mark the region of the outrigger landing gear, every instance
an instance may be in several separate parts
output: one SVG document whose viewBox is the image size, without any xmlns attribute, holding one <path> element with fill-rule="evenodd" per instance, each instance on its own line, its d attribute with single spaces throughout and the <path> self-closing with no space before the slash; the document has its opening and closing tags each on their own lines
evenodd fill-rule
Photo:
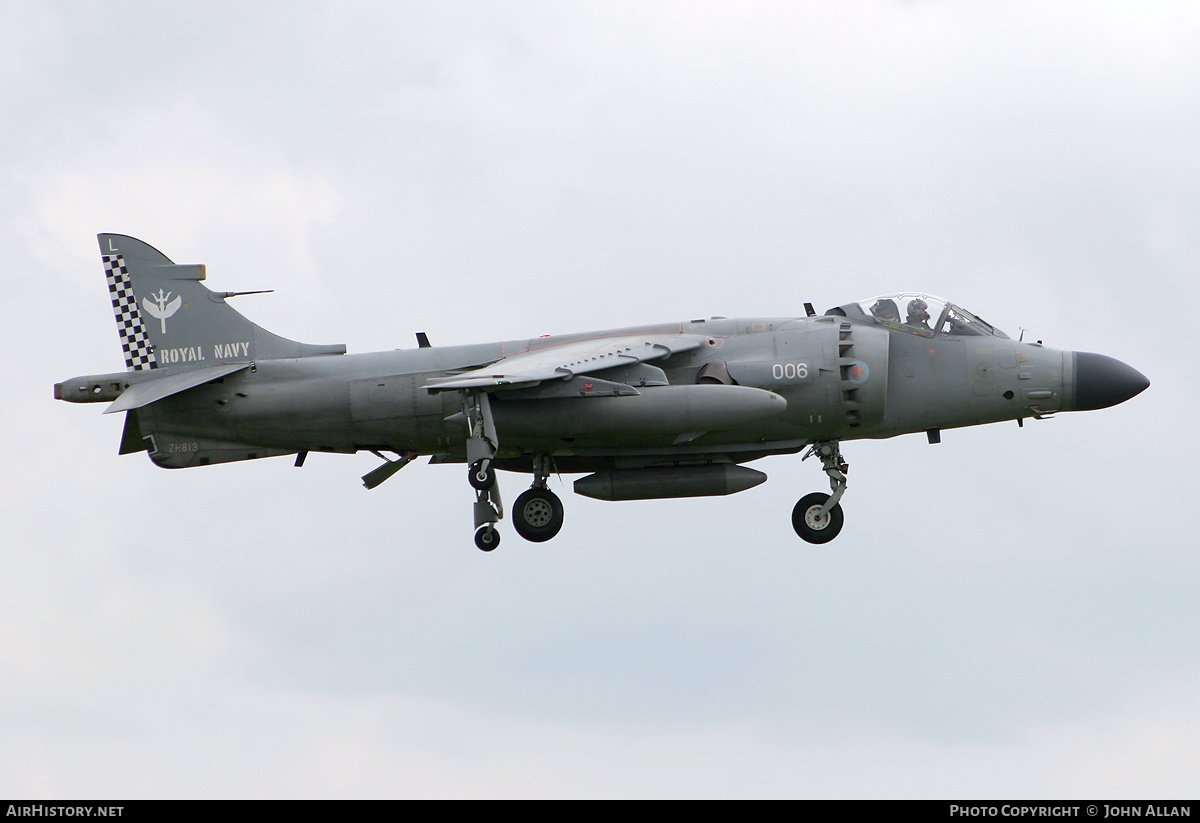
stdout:
<svg viewBox="0 0 1200 823">
<path fill-rule="evenodd" d="M 517 499 L 512 514 L 514 528 L 521 537 L 532 542 L 545 542 L 557 535 L 563 525 L 564 513 L 561 501 L 547 486 L 547 480 L 551 467 L 549 455 L 538 455 L 533 458 L 534 470 L 534 480 L 531 488 L 522 493 Z"/>
<path fill-rule="evenodd" d="M 477 547 L 483 551 L 488 552 L 492 551 L 499 545 L 500 539 L 500 535 L 492 523 L 481 527 L 476 531 L 474 539 Z"/>
<path fill-rule="evenodd" d="M 468 479 L 471 486 L 478 491 L 483 491 L 491 488 L 495 483 L 495 471 L 491 464 L 491 460 L 484 459 L 471 464 Z"/>
<path fill-rule="evenodd" d="M 846 476 L 848 465 L 841 456 L 838 440 L 815 442 L 802 459 L 807 459 L 814 455 L 820 458 L 824 470 L 830 479 L 832 494 L 814 493 L 807 495 L 799 500 L 792 512 L 792 523 L 797 535 L 809 543 L 822 544 L 831 541 L 840 533 L 844 519 L 839 502 L 846 489 Z"/>
<path fill-rule="evenodd" d="M 492 464 L 498 446 L 498 442 L 487 393 L 476 390 L 463 391 L 463 406 L 468 425 L 467 458 L 470 465 L 469 482 L 476 491 L 476 500 L 474 504 L 475 542 L 477 547 L 484 551 L 492 551 L 499 545 L 500 535 L 494 524 L 503 518 L 503 508 Z"/>
</svg>

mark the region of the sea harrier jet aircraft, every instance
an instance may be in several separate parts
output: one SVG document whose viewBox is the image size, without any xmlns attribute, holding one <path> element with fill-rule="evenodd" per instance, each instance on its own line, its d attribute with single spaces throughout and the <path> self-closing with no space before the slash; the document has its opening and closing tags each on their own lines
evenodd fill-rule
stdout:
<svg viewBox="0 0 1200 823">
<path fill-rule="evenodd" d="M 437 347 L 420 332 L 414 349 L 350 355 L 344 345 L 309 345 L 282 338 L 255 325 L 226 302 L 243 292 L 213 292 L 204 286 L 204 265 L 177 265 L 148 244 L 123 235 L 100 234 L 101 254 L 128 371 L 76 377 L 54 385 L 57 400 L 110 403 L 105 413 L 125 412 L 120 454 L 145 451 L 158 467 L 179 468 L 294 454 L 299 467 L 309 452 L 374 453 L 384 462 L 361 479 L 372 490 L 422 454 L 432 463 L 464 463 L 474 496 L 475 543 L 486 552 L 497 547 L 503 510 L 495 470 L 532 474 L 532 482 L 511 507 L 514 527 L 528 541 L 553 539 L 563 525 L 563 505 L 546 483 L 550 473 L 588 473 L 573 484 L 577 494 L 608 500 L 727 495 L 759 485 L 767 475 L 744 465 L 764 456 L 804 451 L 820 460 L 833 492 L 804 495 L 791 511 L 795 533 L 810 543 L 827 543 L 841 531 L 847 467 L 839 442 L 923 432 L 936 444 L 943 429 L 1103 408 L 1123 402 L 1149 387 L 1147 377 L 1112 357 L 1016 341 L 968 310 L 927 294 L 901 293 L 841 305 L 818 316 L 809 303 L 802 317 L 713 318 L 464 346 Z"/>
</svg>

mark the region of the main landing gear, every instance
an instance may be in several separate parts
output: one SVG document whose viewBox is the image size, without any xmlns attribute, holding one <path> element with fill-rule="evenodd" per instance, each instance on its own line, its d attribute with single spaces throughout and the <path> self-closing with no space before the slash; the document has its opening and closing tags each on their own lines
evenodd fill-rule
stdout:
<svg viewBox="0 0 1200 823">
<path fill-rule="evenodd" d="M 848 465 L 841 456 L 838 441 L 824 441 L 813 444 L 803 459 L 813 456 L 820 458 L 824 470 L 830 479 L 832 495 L 817 492 L 805 496 L 799 500 L 792 512 L 792 525 L 798 536 L 809 543 L 822 544 L 831 541 L 840 533 L 844 518 L 839 502 L 846 488 L 846 475 Z"/>
<path fill-rule="evenodd" d="M 476 530 L 474 540 L 479 549 L 490 552 L 499 546 L 500 536 L 495 524 L 503 518 L 503 509 L 493 463 L 499 445 L 487 393 L 476 390 L 463 391 L 463 407 L 468 426 L 467 459 L 469 464 L 468 481 L 477 494 L 473 512 Z M 513 512 L 513 525 L 519 535 L 532 542 L 545 542 L 556 536 L 562 527 L 564 516 L 562 502 L 546 487 L 552 464 L 548 455 L 536 455 L 533 460 L 534 478 L 532 486 L 518 497 Z"/>
<path fill-rule="evenodd" d="M 534 480 L 531 488 L 521 494 L 517 499 L 512 512 L 514 528 L 521 537 L 532 542 L 545 542 L 557 535 L 563 525 L 564 511 L 560 498 L 547 488 L 547 480 L 550 469 L 550 458 L 546 455 L 534 456 Z"/>
</svg>

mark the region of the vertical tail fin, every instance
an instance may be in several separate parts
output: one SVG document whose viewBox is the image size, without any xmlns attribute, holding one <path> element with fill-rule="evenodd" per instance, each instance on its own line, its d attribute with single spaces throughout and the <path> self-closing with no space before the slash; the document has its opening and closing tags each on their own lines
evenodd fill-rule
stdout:
<svg viewBox="0 0 1200 823">
<path fill-rule="evenodd" d="M 204 265 L 177 265 L 152 246 L 122 234 L 99 234 L 98 239 L 127 368 L 131 371 L 161 368 L 188 369 L 236 362 L 345 353 L 345 345 L 321 346 L 300 343 L 274 335 L 251 322 L 224 301 L 228 293 L 213 293 L 199 282 L 206 278 Z"/>
</svg>

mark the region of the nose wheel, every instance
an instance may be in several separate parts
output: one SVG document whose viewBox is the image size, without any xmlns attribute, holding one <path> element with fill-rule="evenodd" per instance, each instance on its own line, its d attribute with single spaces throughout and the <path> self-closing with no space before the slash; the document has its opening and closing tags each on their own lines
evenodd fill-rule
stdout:
<svg viewBox="0 0 1200 823">
<path fill-rule="evenodd" d="M 827 513 L 823 513 L 825 503 L 830 499 L 830 495 L 818 492 L 807 495 L 799 500 L 792 511 L 792 524 L 796 534 L 808 543 L 821 544 L 831 541 L 839 534 L 843 524 L 843 514 L 840 504 L 835 504 Z"/>
<path fill-rule="evenodd" d="M 833 540 L 841 531 L 845 519 L 839 502 L 846 489 L 846 476 L 848 465 L 841 455 L 838 441 L 823 441 L 814 444 L 802 459 L 815 456 L 821 460 L 823 469 L 830 478 L 832 495 L 817 492 L 805 496 L 798 501 L 792 512 L 792 524 L 796 534 L 808 543 L 823 544 Z"/>
</svg>

